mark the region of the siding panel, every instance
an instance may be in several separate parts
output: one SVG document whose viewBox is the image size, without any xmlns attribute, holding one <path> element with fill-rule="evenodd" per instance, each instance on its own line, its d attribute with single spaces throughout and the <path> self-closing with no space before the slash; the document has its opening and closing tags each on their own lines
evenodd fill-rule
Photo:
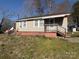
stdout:
<svg viewBox="0 0 79 59">
<path fill-rule="evenodd" d="M 34 25 L 34 20 L 30 21 L 26 21 L 27 23 L 27 27 L 21 28 L 19 25 L 21 24 L 21 22 L 16 22 L 16 29 L 19 31 L 29 31 L 40 32 L 44 32 L 44 25 L 42 26 L 36 27 L 32 26 Z M 43 22 L 44 22 L 44 21 L 43 20 Z M 20 23 L 20 24 L 19 24 L 19 23 Z"/>
</svg>

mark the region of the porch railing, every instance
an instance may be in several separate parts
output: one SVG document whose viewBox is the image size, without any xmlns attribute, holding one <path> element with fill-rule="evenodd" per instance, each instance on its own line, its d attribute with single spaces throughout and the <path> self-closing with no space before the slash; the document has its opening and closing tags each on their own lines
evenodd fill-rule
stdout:
<svg viewBox="0 0 79 59">
<path fill-rule="evenodd" d="M 56 24 L 45 24 L 45 31 L 48 32 L 56 32 L 62 34 L 62 35 L 66 36 L 66 29 L 63 27 Z"/>
<path fill-rule="evenodd" d="M 48 32 L 57 32 L 57 25 L 51 24 L 45 24 L 45 31 Z"/>
<path fill-rule="evenodd" d="M 56 26 L 52 24 L 45 24 L 46 30 L 46 32 L 56 32 L 57 30 L 57 26 Z"/>
<path fill-rule="evenodd" d="M 66 37 L 66 28 L 65 28 L 61 26 L 57 26 L 57 33 L 61 34 L 61 35 Z"/>
</svg>

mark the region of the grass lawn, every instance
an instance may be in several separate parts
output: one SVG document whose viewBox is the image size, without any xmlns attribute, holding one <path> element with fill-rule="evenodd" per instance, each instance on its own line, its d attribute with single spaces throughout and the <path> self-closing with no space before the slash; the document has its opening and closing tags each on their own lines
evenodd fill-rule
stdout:
<svg viewBox="0 0 79 59">
<path fill-rule="evenodd" d="M 39 37 L 33 37 L 19 36 L 15 36 L 9 35 L 11 36 L 5 35 L 0 35 L 0 59 L 79 59 L 79 43 L 71 43 L 66 41 L 62 39 L 53 38 Z"/>
</svg>

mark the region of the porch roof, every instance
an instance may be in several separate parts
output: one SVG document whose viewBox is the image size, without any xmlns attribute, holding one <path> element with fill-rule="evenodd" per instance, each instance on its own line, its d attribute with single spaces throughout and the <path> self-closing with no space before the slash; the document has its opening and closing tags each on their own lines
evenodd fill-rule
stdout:
<svg viewBox="0 0 79 59">
<path fill-rule="evenodd" d="M 51 15 L 43 16 L 35 17 L 31 17 L 19 20 L 15 21 L 17 22 L 24 21 L 31 20 L 44 19 L 55 18 L 68 16 L 71 14 L 68 13 L 66 14 L 61 14 Z"/>
</svg>

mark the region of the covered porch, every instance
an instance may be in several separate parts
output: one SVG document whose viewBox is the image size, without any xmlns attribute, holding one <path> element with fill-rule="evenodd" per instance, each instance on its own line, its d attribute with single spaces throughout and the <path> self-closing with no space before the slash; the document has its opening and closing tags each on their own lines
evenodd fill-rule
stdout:
<svg viewBox="0 0 79 59">
<path fill-rule="evenodd" d="M 64 17 L 60 17 L 52 18 L 44 19 L 44 22 L 45 32 L 55 32 L 62 35 L 66 36 L 66 34 L 68 31 L 68 17 L 66 16 Z"/>
</svg>

